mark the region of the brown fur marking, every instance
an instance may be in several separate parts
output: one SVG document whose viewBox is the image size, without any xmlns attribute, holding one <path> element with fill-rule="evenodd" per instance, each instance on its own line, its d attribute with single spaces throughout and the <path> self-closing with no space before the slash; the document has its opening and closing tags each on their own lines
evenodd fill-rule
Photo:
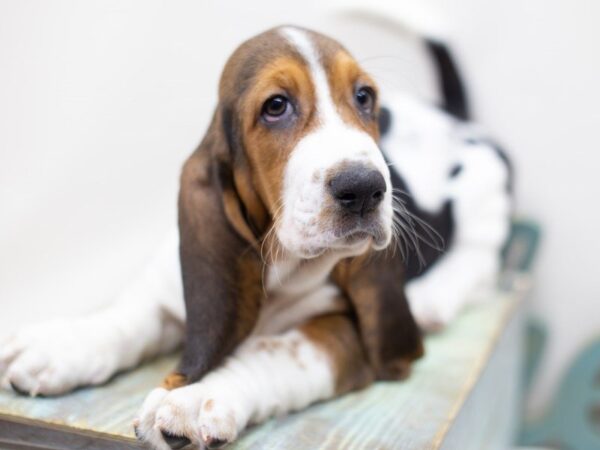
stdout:
<svg viewBox="0 0 600 450">
<path fill-rule="evenodd" d="M 371 252 L 352 259 L 343 260 L 334 268 L 333 278 L 350 300 L 357 314 L 359 331 L 369 359 L 378 379 L 402 379 L 409 375 L 410 362 L 421 357 L 424 351 L 420 332 L 409 309 L 404 292 L 404 268 L 400 254 L 382 251 L 384 252 Z"/>
<path fill-rule="evenodd" d="M 336 391 L 338 395 L 367 386 L 374 380 L 374 373 L 369 364 L 356 329 L 356 325 L 347 314 L 329 314 L 312 319 L 300 327 L 300 331 L 311 341 L 324 350 L 328 356 L 329 360 L 334 371 Z"/>
<path fill-rule="evenodd" d="M 212 399 L 208 399 L 204 405 L 203 409 L 205 410 L 203 411 L 209 412 L 213 409 L 214 405 L 214 400 Z"/>
<path fill-rule="evenodd" d="M 165 377 L 161 384 L 164 389 L 171 390 L 187 385 L 187 377 L 180 373 L 174 372 Z"/>
</svg>

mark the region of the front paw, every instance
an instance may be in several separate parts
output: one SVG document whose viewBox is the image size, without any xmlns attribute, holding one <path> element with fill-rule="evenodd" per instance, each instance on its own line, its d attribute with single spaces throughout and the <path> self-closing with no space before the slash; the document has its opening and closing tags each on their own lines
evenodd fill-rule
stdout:
<svg viewBox="0 0 600 450">
<path fill-rule="evenodd" d="M 420 328 L 427 332 L 437 332 L 443 329 L 454 319 L 461 307 L 461 302 L 448 293 L 443 287 L 433 287 L 424 283 L 418 283 L 414 282 L 406 288 L 407 298 L 411 312 Z"/>
<path fill-rule="evenodd" d="M 200 382 L 170 391 L 160 388 L 153 390 L 146 399 L 134 424 L 137 438 L 149 447 L 158 450 L 176 450 L 186 448 L 204 448 L 213 449 L 220 448 L 235 440 L 242 427 L 241 421 L 233 408 L 231 402 L 211 394 L 210 389 L 205 389 Z"/>
<path fill-rule="evenodd" d="M 412 360 L 410 359 L 397 358 L 387 363 L 382 367 L 378 373 L 378 379 L 383 380 L 387 380 L 391 381 L 402 380 L 406 379 L 410 375 L 412 366 Z"/>
<path fill-rule="evenodd" d="M 8 337 L 0 340 L 0 374 L 3 388 L 12 389 L 19 393 L 33 396 L 40 395 L 56 395 L 64 393 L 81 385 L 98 383 L 109 377 L 112 372 L 111 357 L 106 354 L 106 350 L 97 346 L 98 340 L 93 338 L 94 330 L 72 321 L 56 321 L 27 327 Z"/>
</svg>

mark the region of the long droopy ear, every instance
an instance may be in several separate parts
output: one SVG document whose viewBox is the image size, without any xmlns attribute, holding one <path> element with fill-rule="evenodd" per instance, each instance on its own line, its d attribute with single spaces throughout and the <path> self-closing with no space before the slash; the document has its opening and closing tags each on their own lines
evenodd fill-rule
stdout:
<svg viewBox="0 0 600 450">
<path fill-rule="evenodd" d="M 377 379 L 384 380 L 404 379 L 409 373 L 412 361 L 423 355 L 423 347 L 420 331 L 410 311 L 404 292 L 404 267 L 400 255 L 385 251 L 373 252 L 358 257 L 341 261 L 336 267 L 333 274 L 334 279 L 352 303 L 355 311 L 361 338 L 370 363 L 375 371 Z"/>
<path fill-rule="evenodd" d="M 262 290 L 262 267 L 257 245 L 260 229 L 265 219 L 265 213 L 250 186 L 245 185 L 238 189 L 239 184 L 245 182 L 243 161 L 235 158 L 235 131 L 226 111 L 218 107 L 210 127 L 203 141 L 185 164 L 182 175 L 179 202 L 180 254 L 187 319 L 183 356 L 176 375 L 177 385 L 189 383 L 197 380 L 220 363 L 251 331 L 256 322 Z"/>
</svg>

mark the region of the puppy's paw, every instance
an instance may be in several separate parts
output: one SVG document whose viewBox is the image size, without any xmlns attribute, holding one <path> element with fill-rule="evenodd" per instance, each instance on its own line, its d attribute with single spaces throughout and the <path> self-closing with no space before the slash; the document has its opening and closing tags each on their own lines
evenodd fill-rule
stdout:
<svg viewBox="0 0 600 450">
<path fill-rule="evenodd" d="M 164 423 L 157 422 L 157 414 L 169 392 L 163 388 L 157 388 L 150 392 L 146 398 L 133 424 L 136 436 L 142 442 L 148 447 L 159 450 L 169 450 L 172 448 L 183 448 L 188 445 L 191 441 L 181 433 L 180 435 L 168 432 Z M 171 447 L 169 444 L 173 444 L 176 439 L 185 445 Z M 174 423 L 172 428 L 175 428 L 178 424 Z M 165 426 L 165 430 L 161 429 L 161 425 Z"/>
<path fill-rule="evenodd" d="M 176 450 L 186 448 L 204 448 L 213 449 L 220 448 L 235 440 L 241 427 L 238 419 L 230 403 L 210 394 L 210 390 L 206 389 L 199 382 L 188 386 L 169 391 L 162 388 L 158 388 L 151 392 L 146 399 L 134 424 L 137 438 L 150 448 L 158 450 Z"/>
<path fill-rule="evenodd" d="M 31 395 L 58 395 L 73 389 L 77 386 L 102 382 L 112 374 L 114 364 L 108 350 L 98 345 L 98 337 L 94 335 L 94 330 L 72 321 L 61 320 L 27 327 L 12 335 L 0 340 L 0 375 L 3 388 L 11 388 L 19 393 Z"/>
<path fill-rule="evenodd" d="M 200 433 L 204 444 L 207 448 L 212 449 L 220 448 L 235 440 L 238 434 L 239 428 L 238 420 L 230 402 L 223 398 L 219 399 L 208 396 L 203 403 L 200 414 Z"/>
<path fill-rule="evenodd" d="M 407 288 L 407 298 L 411 312 L 420 328 L 428 332 L 436 332 L 444 329 L 457 314 L 461 306 L 459 301 L 446 293 L 438 289 L 430 289 L 426 286 L 422 285 L 413 284 Z"/>
<path fill-rule="evenodd" d="M 405 379 L 409 376 L 411 371 L 412 361 L 408 359 L 397 358 L 389 362 L 382 367 L 378 373 L 378 378 L 384 380 L 401 380 Z"/>
</svg>

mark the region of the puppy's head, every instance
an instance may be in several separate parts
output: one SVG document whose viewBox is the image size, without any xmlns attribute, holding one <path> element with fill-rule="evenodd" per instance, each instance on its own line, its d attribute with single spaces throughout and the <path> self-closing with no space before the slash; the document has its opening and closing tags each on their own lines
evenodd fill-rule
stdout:
<svg viewBox="0 0 600 450">
<path fill-rule="evenodd" d="M 268 217 L 279 244 L 289 254 L 304 258 L 316 257 L 327 251 L 339 251 L 348 254 L 359 254 L 371 246 L 377 250 L 385 248 L 391 240 L 393 211 L 389 170 L 377 145 L 379 108 L 375 84 L 343 47 L 335 41 L 317 33 L 294 27 L 281 27 L 262 34 L 246 42 L 236 50 L 226 65 L 220 84 L 220 112 L 234 166 L 245 167 L 247 175 L 235 181 L 249 216 L 256 208 L 263 211 L 254 215 Z"/>
</svg>

